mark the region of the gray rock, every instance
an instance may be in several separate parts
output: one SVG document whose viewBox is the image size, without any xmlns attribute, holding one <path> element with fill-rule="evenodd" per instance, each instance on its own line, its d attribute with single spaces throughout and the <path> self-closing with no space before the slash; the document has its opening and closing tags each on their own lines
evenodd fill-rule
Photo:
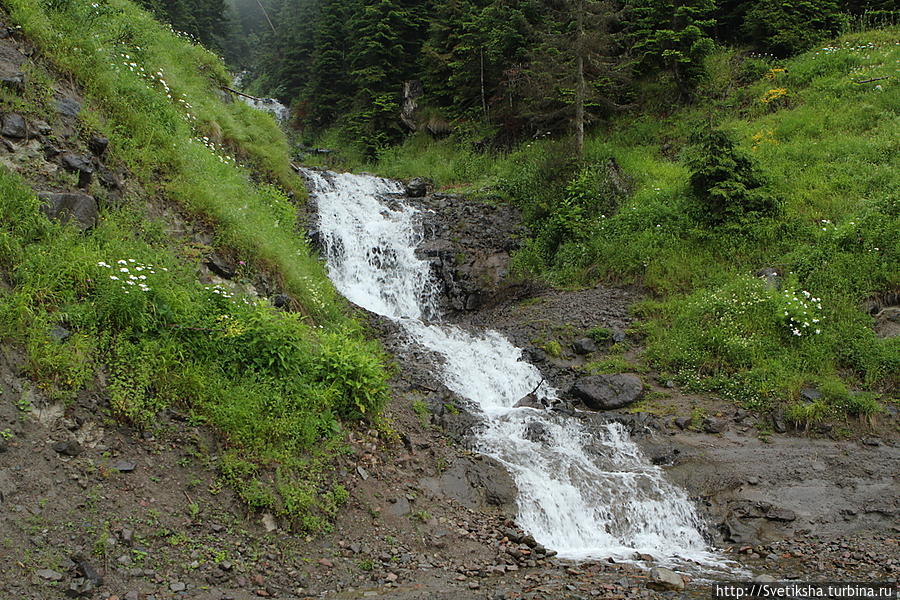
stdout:
<svg viewBox="0 0 900 600">
<path fill-rule="evenodd" d="M 169 589 L 173 592 L 181 592 L 186 590 L 186 584 L 182 582 L 174 582 L 169 585 Z"/>
<path fill-rule="evenodd" d="M 407 498 L 401 495 L 391 499 L 387 509 L 388 512 L 398 517 L 402 517 L 411 513 L 411 506 Z"/>
<path fill-rule="evenodd" d="M 135 470 L 136 464 L 133 462 L 125 460 L 120 460 L 112 464 L 111 468 L 117 471 L 122 472 L 130 472 Z"/>
<path fill-rule="evenodd" d="M 572 395 L 582 401 L 585 405 L 594 410 L 606 410 L 617 409 L 628 405 L 639 399 L 643 393 L 643 384 L 637 376 L 628 374 L 614 374 L 610 375 L 595 375 L 579 378 L 569 391 Z"/>
<path fill-rule="evenodd" d="M 753 582 L 760 583 L 773 583 L 779 581 L 775 577 L 765 574 L 761 574 L 753 577 Z"/>
<path fill-rule="evenodd" d="M 23 73 L 18 71 L 12 72 L 4 69 L 0 74 L 0 85 L 13 90 L 23 90 L 25 82 L 25 77 Z"/>
<path fill-rule="evenodd" d="M 71 336 L 71 332 L 64 327 L 57 324 L 52 327 L 50 332 L 50 336 L 54 341 L 59 342 L 63 342 Z"/>
<path fill-rule="evenodd" d="M 423 197 L 427 194 L 430 182 L 423 178 L 414 178 L 407 183 L 405 187 L 405 192 L 407 196 L 414 198 L 419 198 Z"/>
<path fill-rule="evenodd" d="M 624 341 L 627 337 L 624 331 L 619 328 L 615 327 L 611 329 L 612 332 L 611 337 L 614 343 L 620 343 Z"/>
<path fill-rule="evenodd" d="M 57 113 L 63 116 L 76 119 L 81 109 L 81 104 L 72 98 L 66 97 L 57 98 L 56 103 L 56 107 Z"/>
<path fill-rule="evenodd" d="M 13 113 L 3 115 L 0 121 L 0 135 L 17 139 L 21 139 L 27 137 L 27 125 L 25 120 L 20 114 Z"/>
<path fill-rule="evenodd" d="M 43 579 L 50 581 L 61 581 L 64 575 L 52 569 L 43 569 L 36 571 L 36 574 Z"/>
<path fill-rule="evenodd" d="M 514 408 L 521 408 L 525 407 L 543 410 L 545 407 L 539 398 L 534 394 L 529 393 L 517 402 L 514 406 Z"/>
<path fill-rule="evenodd" d="M 812 402 L 821 398 L 822 396 L 821 392 L 814 388 L 807 387 L 800 390 L 800 396 L 801 398 L 807 401 Z"/>
<path fill-rule="evenodd" d="M 714 417 L 708 417 L 703 420 L 703 430 L 707 433 L 721 433 L 728 429 L 729 422 L 727 419 Z"/>
<path fill-rule="evenodd" d="M 770 520 L 784 522 L 790 522 L 796 520 L 797 516 L 795 512 L 791 510 L 772 506 L 766 512 L 765 517 Z"/>
<path fill-rule="evenodd" d="M 52 128 L 46 121 L 40 120 L 36 120 L 31 123 L 32 130 L 40 135 L 48 135 L 52 132 Z"/>
<path fill-rule="evenodd" d="M 667 591 L 665 590 L 678 591 L 685 589 L 685 583 L 683 577 L 679 574 L 669 569 L 661 567 L 654 567 L 650 572 L 647 586 L 653 589 Z"/>
<path fill-rule="evenodd" d="M 78 574 L 94 586 L 98 587 L 102 585 L 103 579 L 94 566 L 82 556 L 77 555 L 72 559 L 75 563 Z"/>
<path fill-rule="evenodd" d="M 597 351 L 597 346 L 593 339 L 589 338 L 583 338 L 576 340 L 573 344 L 573 349 L 576 354 L 583 355 L 589 354 Z"/>
<path fill-rule="evenodd" d="M 74 598 L 83 597 L 87 597 L 92 595 L 96 587 L 91 581 L 85 578 L 75 578 L 70 584 L 66 590 L 66 596 Z"/>
<path fill-rule="evenodd" d="M 55 443 L 52 445 L 52 449 L 61 455 L 73 457 L 78 456 L 82 451 L 82 447 L 75 440 L 68 440 Z"/>
<path fill-rule="evenodd" d="M 779 412 L 772 415 L 772 422 L 774 431 L 778 433 L 786 433 L 788 429 L 785 420 L 783 413 Z"/>
<path fill-rule="evenodd" d="M 686 430 L 690 426 L 692 419 L 688 417 L 679 417 L 674 419 L 674 423 L 678 428 L 682 430 Z"/>
<path fill-rule="evenodd" d="M 65 193 L 39 192 L 38 197 L 43 201 L 42 210 L 49 218 L 65 223 L 72 221 L 82 230 L 87 230 L 97 225 L 99 218 L 99 213 L 96 201 L 92 196 L 81 193 Z"/>
</svg>

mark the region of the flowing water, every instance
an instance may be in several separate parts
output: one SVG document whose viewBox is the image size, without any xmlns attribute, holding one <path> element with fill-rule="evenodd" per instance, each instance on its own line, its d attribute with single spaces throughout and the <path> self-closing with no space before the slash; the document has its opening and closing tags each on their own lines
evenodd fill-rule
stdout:
<svg viewBox="0 0 900 600">
<path fill-rule="evenodd" d="M 473 402 L 485 417 L 485 425 L 478 435 L 478 450 L 501 461 L 513 475 L 518 489 L 518 524 L 544 546 L 557 551 L 560 557 L 575 559 L 614 557 L 630 559 L 637 552 L 650 554 L 665 563 L 692 561 L 711 566 L 721 564 L 721 559 L 708 549 L 700 532 L 700 522 L 685 493 L 666 481 L 661 470 L 649 463 L 619 424 L 609 424 L 587 430 L 580 420 L 533 408 L 513 408 L 517 401 L 537 387 L 542 378 L 537 368 L 522 359 L 522 352 L 496 331 L 475 334 L 440 321 L 437 287 L 427 262 L 417 257 L 414 250 L 422 241 L 422 230 L 417 221 L 417 210 L 402 201 L 402 187 L 396 182 L 369 176 L 305 171 L 319 212 L 319 227 L 325 248 L 329 275 L 339 291 L 353 303 L 398 322 L 412 341 L 442 357 L 442 381 L 450 389 Z M 552 400 L 557 392 L 541 385 L 539 394 Z"/>
</svg>

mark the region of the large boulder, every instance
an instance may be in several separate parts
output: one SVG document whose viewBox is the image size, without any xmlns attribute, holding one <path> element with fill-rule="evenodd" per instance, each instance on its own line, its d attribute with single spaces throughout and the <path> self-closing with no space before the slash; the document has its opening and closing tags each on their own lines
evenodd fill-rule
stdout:
<svg viewBox="0 0 900 600">
<path fill-rule="evenodd" d="M 650 570 L 649 579 L 646 585 L 653 589 L 665 591 L 667 590 L 676 591 L 680 591 L 685 589 L 685 582 L 683 577 L 679 574 L 669 569 L 661 567 L 657 567 Z"/>
<path fill-rule="evenodd" d="M 27 137 L 27 127 L 25 119 L 20 115 L 15 113 L 3 115 L 0 125 L 0 135 L 11 138 L 20 139 Z"/>
<path fill-rule="evenodd" d="M 50 218 L 63 223 L 72 222 L 82 230 L 87 230 L 97 225 L 99 218 L 97 202 L 92 196 L 81 193 L 65 193 L 41 192 L 37 196 L 42 200 L 42 211 Z"/>
<path fill-rule="evenodd" d="M 580 378 L 575 382 L 570 391 L 572 395 L 580 400 L 589 408 L 595 410 L 609 410 L 621 408 L 638 400 L 643 395 L 643 384 L 637 376 L 628 374 L 614 374 L 610 375 L 594 375 Z"/>
<path fill-rule="evenodd" d="M 405 185 L 405 191 L 406 195 L 412 198 L 419 198 L 423 197 L 427 194 L 430 183 L 427 179 L 421 178 L 414 178 Z"/>
</svg>

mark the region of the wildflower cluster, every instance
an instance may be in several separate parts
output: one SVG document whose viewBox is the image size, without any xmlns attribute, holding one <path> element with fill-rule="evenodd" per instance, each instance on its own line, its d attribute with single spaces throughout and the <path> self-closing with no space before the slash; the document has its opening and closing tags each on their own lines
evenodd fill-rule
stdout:
<svg viewBox="0 0 900 600">
<path fill-rule="evenodd" d="M 193 107 L 187 99 L 186 94 L 175 94 L 166 80 L 162 69 L 153 72 L 146 69 L 138 63 L 136 58 L 132 57 L 128 52 L 121 52 L 118 57 L 122 59 L 122 65 L 131 72 L 136 74 L 146 81 L 152 87 L 160 87 L 164 92 L 167 99 L 176 103 L 177 106 L 184 111 L 185 119 L 189 122 L 195 122 L 196 118 L 192 112 Z M 134 50 L 140 52 L 141 48 L 137 45 Z"/>
<path fill-rule="evenodd" d="M 779 145 L 779 141 L 775 138 L 773 130 L 763 130 L 756 133 L 751 136 L 752 146 L 752 151 L 757 151 L 760 146 L 764 144 L 768 144 Z"/>
<path fill-rule="evenodd" d="M 191 138 L 191 141 L 204 145 L 224 164 L 235 166 L 237 163 L 236 159 L 232 156 L 225 152 L 224 148 L 220 147 L 206 136 L 195 138 Z"/>
<path fill-rule="evenodd" d="M 760 98 L 760 102 L 764 104 L 769 104 L 782 98 L 787 96 L 788 92 L 786 88 L 774 88 L 769 90 Z"/>
<path fill-rule="evenodd" d="M 100 260 L 96 265 L 102 268 L 107 269 L 111 272 L 109 279 L 115 282 L 120 282 L 122 289 L 126 295 L 133 291 L 149 292 L 152 289 L 148 283 L 148 275 L 155 275 L 157 272 L 157 268 L 162 271 L 169 271 L 164 267 L 157 267 L 139 262 L 135 259 L 119 259 L 112 265 Z"/>
<path fill-rule="evenodd" d="M 824 47 L 814 53 L 814 57 L 819 55 L 826 56 L 841 52 L 870 52 L 881 49 L 884 45 L 874 43 L 874 42 L 855 44 L 848 42 L 844 42 L 844 44 Z M 900 41 L 894 43 L 894 45 L 900 46 Z"/>
<path fill-rule="evenodd" d="M 781 67 L 773 67 L 768 70 L 764 75 L 765 78 L 771 80 L 775 79 L 778 76 L 786 72 L 786 69 Z"/>
<path fill-rule="evenodd" d="M 234 299 L 235 294 L 227 288 L 219 284 L 216 284 L 212 286 L 205 286 L 204 289 L 212 294 L 214 294 L 226 299 Z"/>
<path fill-rule="evenodd" d="M 815 297 L 809 292 L 805 290 L 798 292 L 786 290 L 782 293 L 783 315 L 783 320 L 790 334 L 796 337 L 816 335 L 821 334 L 820 316 L 822 307 L 820 298 Z"/>
</svg>

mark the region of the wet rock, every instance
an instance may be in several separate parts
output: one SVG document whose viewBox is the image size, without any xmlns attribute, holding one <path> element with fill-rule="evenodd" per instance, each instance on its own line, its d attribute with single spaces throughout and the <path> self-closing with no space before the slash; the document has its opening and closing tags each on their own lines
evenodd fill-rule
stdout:
<svg viewBox="0 0 900 600">
<path fill-rule="evenodd" d="M 589 354 L 597 351 L 597 346 L 593 339 L 589 338 L 583 338 L 576 340 L 573 344 L 573 349 L 576 354 L 581 355 Z"/>
<path fill-rule="evenodd" d="M 683 577 L 672 570 L 661 567 L 656 567 L 650 570 L 647 586 L 653 589 L 665 591 L 679 591 L 685 589 L 685 583 Z"/>
<path fill-rule="evenodd" d="M 27 125 L 24 118 L 20 115 L 16 113 L 4 114 L 0 123 L 0 135 L 11 138 L 18 139 L 24 139 L 27 135 Z"/>
<path fill-rule="evenodd" d="M 82 451 L 82 447 L 75 440 L 68 440 L 55 443 L 52 445 L 52 449 L 56 452 L 62 455 L 72 457 L 78 456 Z"/>
<path fill-rule="evenodd" d="M 419 198 L 423 197 L 427 194 L 430 182 L 423 178 L 414 178 L 405 185 L 405 194 L 412 198 Z"/>
<path fill-rule="evenodd" d="M 638 400 L 643 395 L 643 385 L 638 377 L 628 374 L 614 374 L 610 375 L 595 375 L 579 378 L 569 391 L 572 395 L 580 400 L 588 407 L 594 410 L 608 410 L 621 408 Z"/>
<path fill-rule="evenodd" d="M 82 230 L 87 230 L 97 225 L 99 218 L 98 206 L 93 196 L 81 193 L 65 193 L 39 192 L 38 196 L 42 201 L 42 211 L 50 218 L 63 223 L 73 222 Z"/>
<path fill-rule="evenodd" d="M 217 254 L 213 254 L 205 262 L 206 266 L 215 274 L 226 279 L 232 279 L 236 273 L 236 268 L 222 257 Z"/>
<path fill-rule="evenodd" d="M 526 425 L 523 436 L 528 440 L 537 443 L 546 442 L 549 438 L 549 433 L 545 425 L 538 421 L 532 421 Z"/>
<path fill-rule="evenodd" d="M 534 394 L 529 393 L 517 402 L 514 406 L 514 408 L 522 408 L 524 407 L 537 409 L 542 410 L 546 407 L 538 397 Z"/>
</svg>

